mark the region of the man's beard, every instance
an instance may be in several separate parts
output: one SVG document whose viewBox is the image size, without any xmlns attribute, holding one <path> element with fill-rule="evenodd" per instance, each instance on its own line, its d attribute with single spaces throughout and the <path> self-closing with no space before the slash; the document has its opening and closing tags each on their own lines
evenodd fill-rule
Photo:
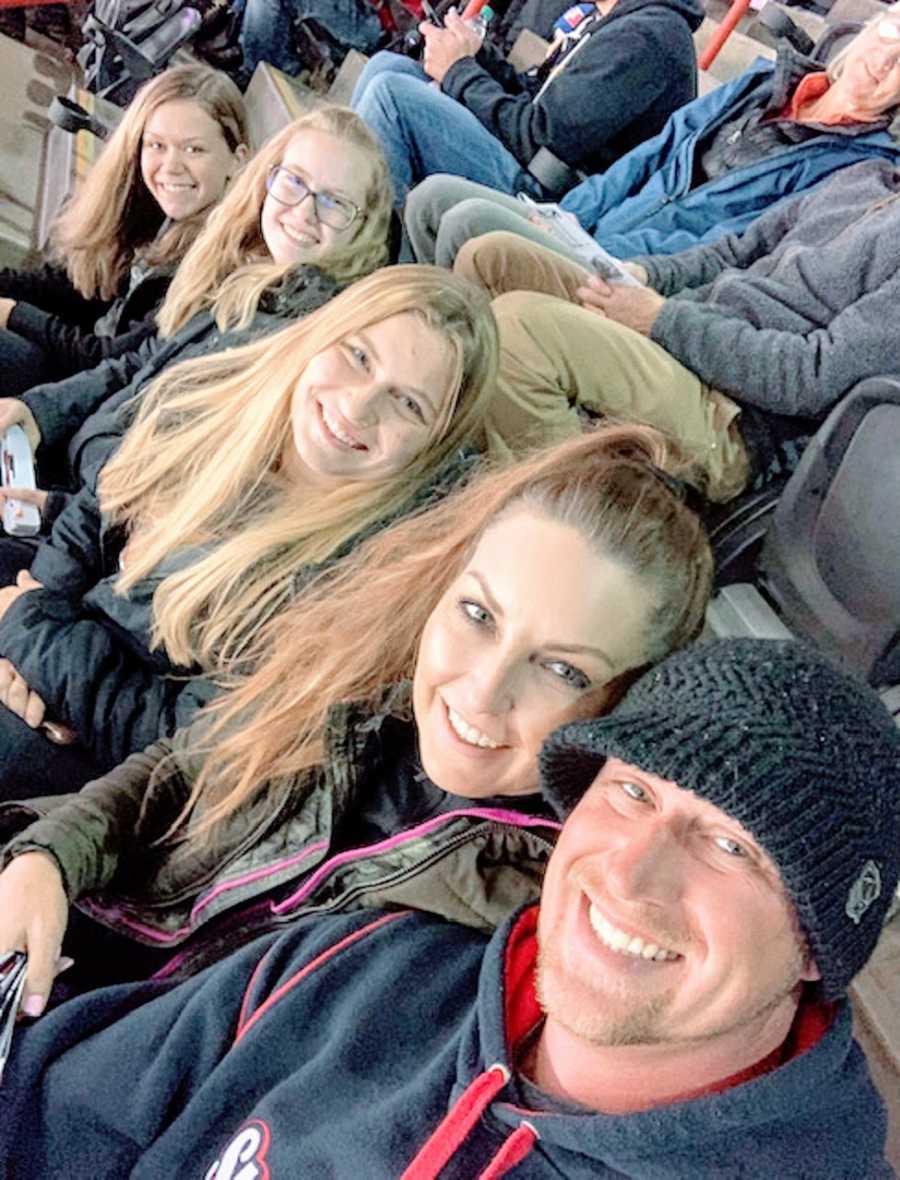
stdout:
<svg viewBox="0 0 900 1180">
<path fill-rule="evenodd" d="M 717 1026 L 711 1026 L 700 1037 L 680 1038 L 675 1030 L 665 1032 L 660 1027 L 660 1020 L 675 1001 L 678 989 L 675 985 L 645 999 L 628 997 L 626 984 L 617 989 L 596 990 L 582 978 L 569 976 L 565 969 L 556 969 L 560 956 L 554 954 L 554 948 L 540 945 L 536 973 L 536 991 L 541 1008 L 562 1027 L 581 1040 L 599 1047 L 661 1044 L 666 1042 L 699 1043 L 728 1033 L 738 1026 L 749 1025 L 778 1007 L 786 997 L 799 990 L 798 979 L 803 958 L 798 948 L 795 972 L 787 972 L 783 986 L 758 999 L 754 1007 Z"/>
</svg>

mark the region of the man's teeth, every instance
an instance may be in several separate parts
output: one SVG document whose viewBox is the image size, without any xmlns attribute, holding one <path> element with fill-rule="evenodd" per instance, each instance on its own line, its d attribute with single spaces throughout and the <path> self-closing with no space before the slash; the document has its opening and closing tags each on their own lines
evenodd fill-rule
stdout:
<svg viewBox="0 0 900 1180">
<path fill-rule="evenodd" d="M 641 937 L 630 935 L 612 925 L 592 904 L 589 910 L 589 918 L 593 929 L 605 946 L 618 953 L 660 962 L 675 960 L 680 957 L 677 953 L 662 947 L 655 943 L 646 943 Z"/>
<path fill-rule="evenodd" d="M 493 741 L 480 731 L 466 722 L 461 716 L 448 706 L 447 712 L 450 724 L 457 736 L 468 744 L 487 749 L 498 749 L 500 744 Z"/>
<path fill-rule="evenodd" d="M 329 430 L 339 441 L 352 448 L 358 450 L 366 450 L 366 446 L 352 437 L 342 430 L 329 414 L 326 408 L 322 405 L 322 416 Z"/>
</svg>

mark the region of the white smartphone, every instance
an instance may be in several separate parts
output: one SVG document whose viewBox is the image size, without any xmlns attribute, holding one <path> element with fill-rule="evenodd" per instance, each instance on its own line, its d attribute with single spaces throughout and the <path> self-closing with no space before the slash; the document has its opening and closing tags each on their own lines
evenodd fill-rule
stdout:
<svg viewBox="0 0 900 1180">
<path fill-rule="evenodd" d="M 562 210 L 557 204 L 536 202 L 525 193 L 519 193 L 518 198 L 527 208 L 532 216 L 539 218 L 543 227 L 561 244 L 574 254 L 580 263 L 609 282 L 616 283 L 626 286 L 641 287 L 642 283 L 624 268 L 621 262 L 606 251 L 586 232 L 572 213 Z"/>
<path fill-rule="evenodd" d="M 7 430 L 0 440 L 0 476 L 4 487 L 37 489 L 31 448 L 22 426 L 14 425 Z M 3 513 L 3 526 L 7 534 L 14 536 L 32 536 L 40 531 L 40 511 L 35 505 L 24 503 L 18 500 L 5 499 Z"/>
</svg>

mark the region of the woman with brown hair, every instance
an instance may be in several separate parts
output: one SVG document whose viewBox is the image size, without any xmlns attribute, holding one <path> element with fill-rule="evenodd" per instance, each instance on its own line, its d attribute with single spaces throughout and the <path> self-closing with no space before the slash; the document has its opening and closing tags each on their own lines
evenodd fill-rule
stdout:
<svg viewBox="0 0 900 1180">
<path fill-rule="evenodd" d="M 568 720 L 605 712 L 639 671 L 693 638 L 701 625 L 712 578 L 711 554 L 700 521 L 682 502 L 659 465 L 677 465 L 660 435 L 644 427 L 606 427 L 501 470 L 487 473 L 439 505 L 382 533 L 257 633 L 248 653 L 249 672 L 190 729 L 152 747 L 53 808 L 8 845 L 0 885 L 0 950 L 26 948 L 29 958 L 26 1010 L 37 1015 L 46 1000 L 71 903 L 124 938 L 102 956 L 105 972 L 126 976 L 158 967 L 179 947 L 161 975 L 187 974 L 253 936 L 314 908 L 336 910 L 383 904 L 411 905 L 486 928 L 536 892 L 556 828 L 538 792 L 538 751 L 545 735 Z M 8 827 L 45 808 L 20 804 L 1 817 Z"/>
<path fill-rule="evenodd" d="M 244 106 L 239 90 L 228 77 L 202 64 L 173 67 L 143 85 L 94 165 L 53 227 L 48 263 L 37 271 L 7 270 L 0 272 L 0 384 L 5 397 L 22 391 L 42 380 L 59 380 L 132 347 L 156 329 L 151 317 L 165 294 L 171 274 L 248 154 Z"/>
</svg>

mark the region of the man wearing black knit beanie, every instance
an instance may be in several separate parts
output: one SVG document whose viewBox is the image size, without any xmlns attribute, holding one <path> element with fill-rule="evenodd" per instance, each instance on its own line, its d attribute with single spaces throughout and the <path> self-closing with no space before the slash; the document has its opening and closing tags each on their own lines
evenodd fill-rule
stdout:
<svg viewBox="0 0 900 1180">
<path fill-rule="evenodd" d="M 749 640 L 709 643 L 675 655 L 640 679 L 610 716 L 566 725 L 547 740 L 541 757 L 543 794 L 564 822 L 540 894 L 491 935 L 414 909 L 317 915 L 251 944 L 177 987 L 161 979 L 78 996 L 16 1035 L 0 1092 L 0 1156 L 11 1180 L 62 1176 L 143 1180 L 191 1175 L 216 1180 L 327 1176 L 335 1180 L 793 1180 L 889 1180 L 884 1110 L 852 1033 L 845 989 L 875 948 L 900 872 L 900 734 L 875 694 L 797 643 Z M 434 858 L 424 825 L 419 855 Z"/>
</svg>

